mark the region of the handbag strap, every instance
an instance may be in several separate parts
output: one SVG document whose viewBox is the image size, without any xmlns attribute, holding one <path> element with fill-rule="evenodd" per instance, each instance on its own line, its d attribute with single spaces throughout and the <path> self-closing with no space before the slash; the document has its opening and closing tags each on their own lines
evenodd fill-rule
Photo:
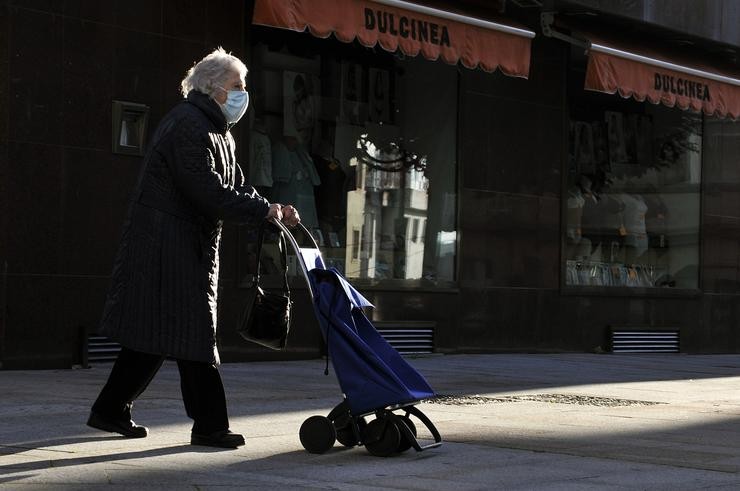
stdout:
<svg viewBox="0 0 740 491">
<path fill-rule="evenodd" d="M 283 291 L 288 297 L 290 294 L 288 279 L 287 252 L 287 242 L 283 232 L 279 230 L 279 238 L 278 242 L 283 273 Z M 271 224 L 269 222 L 266 218 L 261 224 L 258 231 L 257 246 L 257 259 L 255 285 L 259 288 L 261 277 L 261 265 L 262 251 L 265 239 L 267 227 Z"/>
</svg>

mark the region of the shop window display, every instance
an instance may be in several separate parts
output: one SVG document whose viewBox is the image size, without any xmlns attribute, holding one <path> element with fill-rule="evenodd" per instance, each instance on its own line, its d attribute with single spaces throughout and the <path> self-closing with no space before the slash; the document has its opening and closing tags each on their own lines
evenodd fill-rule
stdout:
<svg viewBox="0 0 740 491">
<path fill-rule="evenodd" d="M 567 286 L 667 288 L 697 289 L 698 284 L 702 117 L 697 114 L 645 103 L 621 101 L 621 105 L 615 105 L 613 96 L 590 94 L 587 103 L 573 108 L 570 135 L 566 204 L 565 281 Z"/>
<path fill-rule="evenodd" d="M 249 180 L 271 201 L 296 204 L 304 223 L 319 244 L 326 263 L 348 277 L 371 281 L 400 280 L 432 285 L 453 281 L 456 244 L 455 206 L 456 166 L 457 74 L 456 67 L 419 58 L 408 58 L 359 45 L 267 28 L 255 28 L 249 85 L 251 91 Z M 252 265 L 241 272 L 247 275 Z"/>
</svg>

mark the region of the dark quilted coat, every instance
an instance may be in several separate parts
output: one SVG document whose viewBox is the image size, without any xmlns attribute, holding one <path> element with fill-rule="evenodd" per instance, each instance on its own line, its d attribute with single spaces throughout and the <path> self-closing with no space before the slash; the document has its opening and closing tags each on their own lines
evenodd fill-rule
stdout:
<svg viewBox="0 0 740 491">
<path fill-rule="evenodd" d="M 126 347 L 143 352 L 168 355 L 178 359 L 219 363 L 216 336 L 217 321 L 218 253 L 223 221 L 256 224 L 268 213 L 269 203 L 250 186 L 244 184 L 243 174 L 235 159 L 234 142 L 218 104 L 202 93 L 193 91 L 166 115 L 155 132 L 134 193 L 113 268 L 111 287 L 105 304 L 100 332 Z"/>
</svg>

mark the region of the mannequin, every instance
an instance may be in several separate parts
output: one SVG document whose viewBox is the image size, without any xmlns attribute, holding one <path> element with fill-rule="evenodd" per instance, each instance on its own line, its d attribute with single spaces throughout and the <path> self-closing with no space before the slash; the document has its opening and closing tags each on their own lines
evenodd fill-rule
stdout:
<svg viewBox="0 0 740 491">
<path fill-rule="evenodd" d="M 578 182 L 568 190 L 567 209 L 567 230 L 566 234 L 567 242 L 567 259 L 589 259 L 591 251 L 591 242 L 588 238 L 584 238 L 582 234 L 582 220 L 583 210 L 587 200 L 595 200 L 590 190 L 591 181 L 585 176 L 580 176 Z"/>
<path fill-rule="evenodd" d="M 648 250 L 648 242 L 645 219 L 648 207 L 644 199 L 639 194 L 631 194 L 623 193 L 619 195 L 619 199 L 624 205 L 623 213 L 625 232 L 624 242 L 626 249 L 626 254 L 625 261 L 628 263 L 634 263 Z"/>
<path fill-rule="evenodd" d="M 272 148 L 272 176 L 273 180 L 272 201 L 280 203 L 293 203 L 301 212 L 302 223 L 310 229 L 318 227 L 318 222 L 314 192 L 314 187 L 322 183 L 310 156 L 295 136 L 285 136 L 279 141 L 275 142 Z"/>
<path fill-rule="evenodd" d="M 592 244 L 592 250 L 591 259 L 597 261 L 622 262 L 621 253 L 625 232 L 623 222 L 622 213 L 624 206 L 620 201 L 605 193 L 600 194 L 593 193 L 594 199 L 585 201 L 582 219 L 582 235 L 590 240 Z"/>
<path fill-rule="evenodd" d="M 317 189 L 316 203 L 318 216 L 322 229 L 327 235 L 331 232 L 337 232 L 339 237 L 345 236 L 341 232 L 345 229 L 346 212 L 347 175 L 338 161 L 333 155 L 333 149 L 331 144 L 324 140 L 319 144 L 317 153 L 312 157 L 321 182 Z"/>
<path fill-rule="evenodd" d="M 293 83 L 294 98 L 292 102 L 292 108 L 293 124 L 297 133 L 297 137 L 301 143 L 309 147 L 311 147 L 315 122 L 315 117 L 312 96 L 303 74 L 296 74 Z"/>
<path fill-rule="evenodd" d="M 659 255 L 665 252 L 668 247 L 668 229 L 667 225 L 668 213 L 668 208 L 655 186 L 650 186 L 645 196 L 644 196 L 648 209 L 646 213 L 646 226 L 648 237 L 649 247 L 654 250 Z"/>
<path fill-rule="evenodd" d="M 264 196 L 269 195 L 269 188 L 273 185 L 272 170 L 272 156 L 271 143 L 261 118 L 255 118 L 250 130 L 249 153 L 249 171 L 248 182 L 257 189 L 260 194 Z"/>
</svg>

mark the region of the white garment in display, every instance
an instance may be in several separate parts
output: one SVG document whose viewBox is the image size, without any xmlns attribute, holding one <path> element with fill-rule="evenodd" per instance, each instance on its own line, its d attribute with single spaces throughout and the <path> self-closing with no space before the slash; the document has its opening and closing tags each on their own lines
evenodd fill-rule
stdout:
<svg viewBox="0 0 740 491">
<path fill-rule="evenodd" d="M 648 240 L 646 230 L 645 218 L 648 207 L 644 200 L 641 196 L 623 193 L 618 196 L 624 205 L 623 215 L 624 225 L 626 230 L 625 245 L 635 247 L 635 251 L 638 256 L 648 250 Z"/>
<path fill-rule="evenodd" d="M 257 131 L 252 131 L 250 135 L 249 160 L 249 172 L 248 183 L 255 187 L 259 186 L 270 187 L 273 185 L 272 169 L 272 156 L 271 143 L 269 137 L 264 133 Z"/>
<path fill-rule="evenodd" d="M 580 242 L 582 234 L 581 222 L 585 200 L 581 191 L 577 188 L 573 188 L 568 191 L 567 208 L 568 208 L 567 221 L 567 237 L 570 242 L 576 244 Z"/>
</svg>

